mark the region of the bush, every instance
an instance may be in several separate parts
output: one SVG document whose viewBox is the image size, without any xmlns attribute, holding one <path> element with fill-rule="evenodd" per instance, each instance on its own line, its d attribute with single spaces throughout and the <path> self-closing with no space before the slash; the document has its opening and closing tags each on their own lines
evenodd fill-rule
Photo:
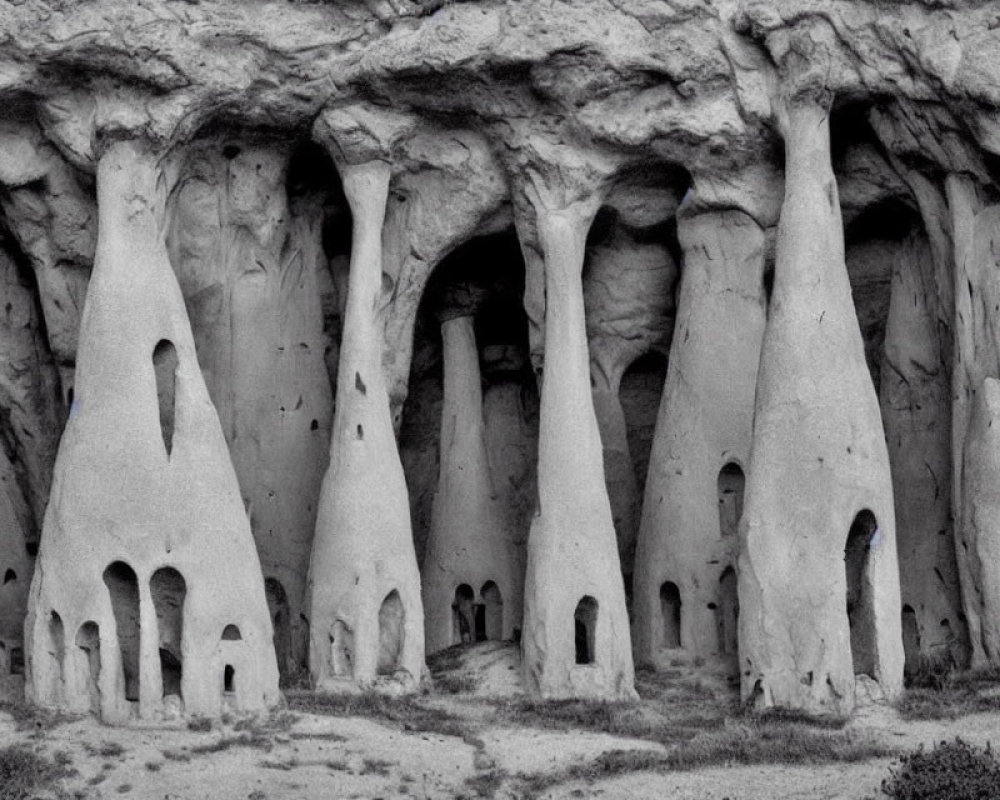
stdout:
<svg viewBox="0 0 1000 800">
<path fill-rule="evenodd" d="M 928 753 L 922 748 L 902 758 L 899 767 L 891 770 L 890 778 L 883 780 L 881 789 L 883 794 L 896 800 L 988 800 L 996 797 L 1000 788 L 1000 765 L 989 746 L 984 750 L 972 746 L 957 738 L 954 742 L 941 742 Z"/>
<path fill-rule="evenodd" d="M 33 796 L 35 792 L 50 787 L 63 774 L 63 770 L 23 744 L 0 748 L 0 800 L 21 800 Z"/>
</svg>

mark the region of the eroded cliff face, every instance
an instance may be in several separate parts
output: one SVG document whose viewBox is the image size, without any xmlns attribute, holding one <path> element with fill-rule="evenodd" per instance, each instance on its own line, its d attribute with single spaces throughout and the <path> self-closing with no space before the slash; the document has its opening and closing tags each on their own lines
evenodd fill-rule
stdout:
<svg viewBox="0 0 1000 800">
<path fill-rule="evenodd" d="M 62 426 L 73 405 L 78 336 L 97 237 L 96 164 L 112 141 L 139 140 L 159 158 L 163 238 L 184 299 L 202 374 L 218 415 L 260 556 L 282 675 L 305 669 L 310 622 L 307 579 L 340 385 L 356 386 L 339 373 L 356 225 L 340 182 L 347 167 L 378 162 L 389 166 L 381 235 L 381 286 L 366 315 L 379 342 L 378 358 L 408 495 L 393 499 L 395 525 L 412 536 L 417 564 L 399 566 L 410 577 L 422 565 L 439 475 L 444 350 L 429 299 L 444 274 L 483 278 L 494 301 L 476 316 L 474 330 L 482 387 L 482 428 L 496 504 L 518 565 L 525 562 L 536 505 L 547 375 L 566 375 L 547 346 L 547 280 L 552 281 L 552 219 L 583 203 L 595 219 L 581 223 L 581 287 L 591 392 L 556 404 L 573 417 L 596 417 L 608 512 L 623 581 L 597 611 L 596 642 L 618 641 L 620 619 L 610 639 L 601 614 L 631 595 L 632 572 L 664 570 L 632 561 L 641 519 L 667 519 L 650 507 L 652 476 L 679 453 L 646 468 L 672 442 L 702 440 L 660 423 L 690 418 L 688 374 L 722 392 L 727 382 L 710 369 L 732 357 L 673 343 L 675 319 L 700 314 L 699 293 L 682 290 L 689 261 L 715 276 L 742 268 L 741 246 L 753 250 L 767 302 L 775 282 L 803 280 L 813 265 L 793 254 L 776 278 L 790 114 L 810 103 L 827 123 L 836 210 L 829 241 L 842 244 L 850 296 L 838 290 L 838 335 L 862 344 L 851 356 L 847 383 L 821 358 L 810 383 L 865 409 L 866 429 L 844 445 L 889 443 L 884 454 L 864 453 L 892 473 L 878 476 L 878 531 L 897 538 L 902 597 L 890 586 L 876 615 L 900 623 L 908 660 L 996 661 L 996 578 L 989 565 L 1000 531 L 992 519 L 989 477 L 994 455 L 978 434 L 994 405 L 983 393 L 1000 374 L 995 265 L 1000 144 L 1000 12 L 987 0 L 892 4 L 859 0 L 665 0 L 526 2 L 375 0 L 336 2 L 46 2 L 26 0 L 0 11 L 0 203 L 3 243 L 0 319 L 0 441 L 8 515 L 26 549 L 10 562 L 21 581 L 39 541 Z M 748 470 L 763 453 L 788 467 L 795 458 L 762 442 L 751 422 L 728 415 L 746 483 L 755 526 L 790 565 L 782 575 L 741 574 L 741 592 L 792 579 L 808 586 L 812 569 L 837 572 L 826 614 L 843 648 L 853 643 L 849 532 L 856 508 L 836 512 L 821 532 L 792 513 L 787 525 L 767 510 Z M 748 622 L 738 646 L 744 693 L 766 703 L 849 707 L 853 700 L 851 658 L 816 656 L 769 598 L 749 603 L 768 618 Z M 711 588 L 689 575 L 644 604 L 649 641 L 675 641 L 667 629 L 690 630 L 686 607 L 734 602 L 713 571 Z M 737 505 L 719 479 L 721 453 L 701 454 L 723 513 L 688 532 L 650 523 L 651 552 L 711 552 Z M 678 242 L 678 208 L 686 219 L 741 219 L 753 242 L 699 224 L 699 241 Z M 779 689 L 814 673 L 817 685 L 833 669 L 833 693 Z M 668 354 L 693 352 L 697 362 L 666 379 Z M 631 667 L 618 659 L 612 691 L 623 697 Z M 768 374 L 773 386 L 801 380 L 781 368 Z M 751 355 L 757 329 L 736 340 Z M 14 615 L 23 614 L 23 595 L 13 592 Z M 768 664 L 794 664 L 776 678 Z"/>
</svg>

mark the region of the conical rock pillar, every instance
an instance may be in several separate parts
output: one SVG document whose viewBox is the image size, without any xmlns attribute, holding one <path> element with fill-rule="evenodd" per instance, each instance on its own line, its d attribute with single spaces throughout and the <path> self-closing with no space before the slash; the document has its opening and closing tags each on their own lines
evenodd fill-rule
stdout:
<svg viewBox="0 0 1000 800">
<path fill-rule="evenodd" d="M 845 265 L 843 232 L 836 184 L 831 165 L 828 109 L 820 102 L 807 99 L 791 103 L 779 115 L 786 146 L 786 186 L 778 233 L 774 287 L 763 343 L 758 380 L 754 432 L 741 528 L 739 645 L 743 697 L 759 707 L 779 706 L 847 714 L 855 707 L 855 673 L 867 673 L 890 699 L 901 691 L 903 660 L 900 620 L 900 600 L 891 476 L 877 397 L 868 372 Z M 858 573 L 850 583 L 846 574 L 845 549 L 856 518 L 865 510 L 875 517 L 852 541 Z M 849 587 L 855 596 L 855 631 L 851 629 L 847 612 Z M 852 652 L 852 640 L 865 643 L 865 652 Z"/>
<path fill-rule="evenodd" d="M 624 591 L 614 527 L 603 473 L 602 448 L 591 394 L 589 357 L 585 326 L 582 281 L 585 240 L 597 208 L 596 198 L 573 202 L 562 208 L 548 208 L 540 197 L 536 204 L 538 238 L 544 257 L 545 287 L 545 364 L 541 395 L 538 473 L 539 506 L 529 535 L 525 590 L 522 660 L 526 688 L 532 695 L 546 697 L 592 696 L 611 699 L 635 697 L 633 663 Z"/>
<path fill-rule="evenodd" d="M 389 163 L 378 160 L 340 167 L 344 190 L 353 214 L 353 240 L 329 466 L 323 481 L 308 581 L 310 612 L 310 670 L 315 687 L 325 689 L 373 684 L 380 676 L 405 689 L 415 688 L 424 670 L 424 621 L 406 485 L 393 428 L 382 365 L 382 332 L 379 319 L 382 284 L 382 234 L 390 176 Z"/>
<path fill-rule="evenodd" d="M 278 675 L 260 566 L 226 444 L 200 370 L 181 293 L 169 262 L 163 237 L 162 172 L 155 156 L 137 142 L 121 140 L 112 142 L 97 163 L 99 234 L 95 263 L 81 323 L 73 409 L 60 445 L 25 627 L 29 700 L 47 706 L 99 711 L 106 720 L 122 720 L 137 712 L 147 718 L 171 712 L 177 702 L 164 696 L 178 692 L 185 712 L 215 716 L 225 709 L 252 710 L 273 706 L 278 700 Z M 160 613 L 172 608 L 169 623 Z"/>
<path fill-rule="evenodd" d="M 894 249 L 890 305 L 886 326 L 880 398 L 893 476 L 901 589 L 903 640 L 908 667 L 916 667 L 922 659 L 965 665 L 968 654 L 952 528 L 951 485 L 950 375 L 945 366 L 934 306 L 936 293 L 931 255 L 924 237 L 910 237 Z"/>
<path fill-rule="evenodd" d="M 758 361 L 765 322 L 764 269 L 764 233 L 757 223 L 742 211 L 719 211 L 679 217 L 678 232 L 684 259 L 676 325 L 652 451 L 636 555 L 633 632 L 637 657 L 644 663 L 655 663 L 662 648 L 681 647 L 692 656 L 735 656 L 735 619 L 732 606 L 730 572 L 736 566 L 738 509 L 742 498 L 740 486 L 725 486 L 729 493 L 720 504 L 720 473 L 728 466 L 737 484 L 749 462 Z M 663 590 L 669 583 L 676 587 L 676 599 Z"/>
<path fill-rule="evenodd" d="M 487 453 L 479 359 L 472 313 L 445 317 L 442 322 L 444 377 L 439 481 L 422 574 L 427 650 L 433 652 L 463 641 L 463 626 L 470 625 L 464 640 L 475 640 L 475 619 L 467 619 L 472 608 L 454 608 L 457 588 L 465 584 L 473 590 L 473 602 L 486 606 L 486 638 L 512 638 L 514 626 L 520 626 L 520 610 L 523 592 L 523 576 L 518 576 L 512 532 L 508 530 L 508 518 L 495 491 Z M 487 588 L 490 581 L 497 587 L 499 598 Z M 500 612 L 499 626 L 493 618 Z"/>
<path fill-rule="evenodd" d="M 971 603 L 979 621 L 978 642 L 980 652 L 988 664 L 1000 664 L 1000 380 L 986 377 L 974 395 L 964 453 L 964 502 L 963 515 L 965 548 L 963 555 L 972 584 L 965 600 Z"/>
</svg>

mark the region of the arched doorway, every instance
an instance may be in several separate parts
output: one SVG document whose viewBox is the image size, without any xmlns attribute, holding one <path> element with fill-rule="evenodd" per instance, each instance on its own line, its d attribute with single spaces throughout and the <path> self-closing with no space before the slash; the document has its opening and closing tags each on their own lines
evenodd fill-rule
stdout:
<svg viewBox="0 0 1000 800">
<path fill-rule="evenodd" d="M 379 628 L 379 652 L 377 664 L 377 674 L 382 675 L 391 675 L 398 669 L 403 650 L 405 631 L 405 611 L 398 590 L 393 590 L 386 596 L 381 605 L 378 616 Z"/>
<path fill-rule="evenodd" d="M 596 659 L 596 628 L 599 608 L 597 600 L 593 597 L 588 595 L 583 597 L 575 607 L 574 621 L 575 659 L 576 664 L 593 664 Z"/>
<path fill-rule="evenodd" d="M 186 583 L 180 572 L 172 568 L 161 568 L 154 573 L 150 581 L 150 590 L 157 620 L 158 630 L 158 639 L 163 695 L 181 695 L 183 664 L 182 642 L 184 601 L 186 596 Z"/>
<path fill-rule="evenodd" d="M 330 641 L 330 668 L 334 676 L 340 678 L 353 678 L 353 658 L 354 650 L 353 631 L 343 620 L 337 619 L 334 623 L 329 637 Z"/>
<path fill-rule="evenodd" d="M 719 510 L 719 525 L 721 536 L 725 537 L 736 536 L 738 529 L 739 521 L 742 515 L 745 482 L 745 478 L 742 468 L 734 462 L 728 462 L 720 471 L 717 482 L 717 486 Z"/>
<path fill-rule="evenodd" d="M 125 700 L 130 701 L 139 701 L 140 669 L 140 635 L 139 592 L 138 581 L 134 571 L 126 562 L 118 561 L 108 566 L 104 572 L 103 579 L 108 590 L 114 618 L 124 681 Z"/>
<path fill-rule="evenodd" d="M 454 600 L 452 605 L 453 615 L 453 643 L 468 643 L 475 640 L 475 596 L 473 588 L 467 584 L 461 584 L 456 589 Z"/>
<path fill-rule="evenodd" d="M 499 588 L 494 581 L 488 581 L 483 585 L 481 592 L 484 623 L 484 639 L 498 641 L 503 638 L 503 599 Z"/>
<path fill-rule="evenodd" d="M 99 685 L 101 665 L 99 627 L 94 621 L 89 621 L 80 626 L 76 636 L 75 645 L 81 650 L 82 682 L 87 690 L 91 712 L 99 715 L 101 710 L 101 695 Z"/>
<path fill-rule="evenodd" d="M 869 579 L 869 558 L 871 547 L 877 543 L 878 531 L 877 519 L 870 510 L 862 510 L 855 518 L 849 530 L 845 548 L 846 598 L 846 610 L 850 632 L 851 651 L 854 674 L 875 677 L 875 661 L 876 657 L 874 608 Z"/>
<path fill-rule="evenodd" d="M 727 566 L 720 577 L 719 586 L 718 621 L 719 635 L 719 652 L 731 660 L 736 659 L 738 652 L 738 626 L 739 606 L 736 573 L 732 566 Z"/>
<path fill-rule="evenodd" d="M 660 592 L 660 601 L 663 631 L 663 646 L 669 648 L 681 648 L 681 608 L 682 604 L 679 589 L 675 583 L 666 582 L 661 585 Z"/>
</svg>

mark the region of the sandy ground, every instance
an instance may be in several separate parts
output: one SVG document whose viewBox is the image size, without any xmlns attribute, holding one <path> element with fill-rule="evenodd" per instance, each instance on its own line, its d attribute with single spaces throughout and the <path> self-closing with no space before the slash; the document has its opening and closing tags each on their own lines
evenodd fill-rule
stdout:
<svg viewBox="0 0 1000 800">
<path fill-rule="evenodd" d="M 0 746 L 25 742 L 51 758 L 59 758 L 76 773 L 61 780 L 62 797 L 97 798 L 125 797 L 164 800 L 314 798 L 517 798 L 521 797 L 690 800 L 855 799 L 875 797 L 892 761 L 876 760 L 855 765 L 727 767 L 665 774 L 640 772 L 606 780 L 562 783 L 539 794 L 526 793 L 510 775 L 556 772 L 578 762 L 586 762 L 608 750 L 663 750 L 655 743 L 581 731 L 559 732 L 491 725 L 484 719 L 482 699 L 439 697 L 428 701 L 460 715 L 469 723 L 467 735 L 454 736 L 408 730 L 398 723 L 280 711 L 269 720 L 230 720 L 204 732 L 191 731 L 177 723 L 110 728 L 91 718 L 73 720 L 45 730 L 19 730 L 11 717 L 0 713 Z M 1000 745 L 1000 714 L 981 714 L 943 722 L 906 722 L 891 707 L 873 706 L 859 712 L 849 727 L 870 732 L 903 751 L 959 736 L 972 743 Z M 507 670 L 493 658 L 490 669 Z M 53 791 L 38 797 L 58 797 Z M 514 684 L 502 684 L 512 693 Z"/>
</svg>

